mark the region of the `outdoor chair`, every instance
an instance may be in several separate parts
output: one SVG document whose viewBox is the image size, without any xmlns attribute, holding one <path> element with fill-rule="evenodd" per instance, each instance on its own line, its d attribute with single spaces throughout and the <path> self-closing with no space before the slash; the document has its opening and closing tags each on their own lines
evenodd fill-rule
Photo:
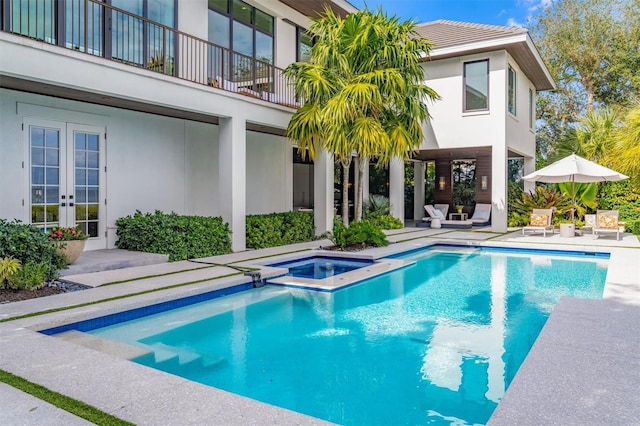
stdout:
<svg viewBox="0 0 640 426">
<path fill-rule="evenodd" d="M 484 204 L 480 203 L 476 204 L 473 215 L 470 219 L 474 226 L 486 226 L 491 224 L 490 218 L 492 206 L 491 204 Z"/>
<path fill-rule="evenodd" d="M 529 225 L 522 228 L 522 233 L 523 237 L 528 230 L 533 233 L 542 231 L 544 237 L 546 237 L 546 233 L 549 229 L 554 234 L 554 228 L 551 222 L 553 213 L 553 209 L 533 209 L 532 213 L 530 217 L 530 221 Z"/>
<path fill-rule="evenodd" d="M 447 216 L 448 211 L 449 207 L 449 204 L 434 204 L 434 208 L 441 211 L 445 219 Z"/>
<path fill-rule="evenodd" d="M 599 234 L 608 233 L 616 233 L 616 240 L 620 240 L 620 228 L 618 220 L 619 216 L 619 212 L 616 210 L 598 210 L 596 214 L 596 221 L 595 226 L 593 229 L 594 239 L 598 238 Z"/>
<path fill-rule="evenodd" d="M 596 215 L 594 214 L 585 214 L 584 219 L 585 224 L 580 229 L 584 232 L 582 233 L 590 232 L 588 233 L 593 233 L 593 229 L 596 228 Z"/>
<path fill-rule="evenodd" d="M 471 229 L 473 222 L 470 220 L 461 221 L 457 220 L 446 220 L 445 214 L 440 210 L 431 205 L 425 205 L 424 208 L 428 215 L 428 217 L 425 217 L 421 220 L 426 221 L 432 221 L 436 218 L 440 223 L 442 228 Z"/>
</svg>

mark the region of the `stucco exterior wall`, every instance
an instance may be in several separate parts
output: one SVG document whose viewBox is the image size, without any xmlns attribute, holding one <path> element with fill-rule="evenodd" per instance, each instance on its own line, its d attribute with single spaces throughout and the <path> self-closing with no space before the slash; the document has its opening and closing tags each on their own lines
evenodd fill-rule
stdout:
<svg viewBox="0 0 640 426">
<path fill-rule="evenodd" d="M 491 146 L 505 138 L 506 96 L 505 76 L 506 70 L 506 52 L 499 51 L 484 54 L 468 55 L 457 58 L 438 60 L 424 63 L 427 77 L 426 84 L 433 89 L 441 96 L 441 100 L 429 104 L 429 110 L 432 117 L 428 122 L 425 130 L 426 138 L 420 149 L 449 148 L 458 148 L 474 146 Z M 463 112 L 463 94 L 464 88 L 463 75 L 465 62 L 489 59 L 489 111 Z"/>
<path fill-rule="evenodd" d="M 534 99 L 533 106 L 534 110 L 533 113 L 535 118 L 535 88 L 515 61 L 509 55 L 507 60 L 516 73 L 516 114 L 515 116 L 507 112 L 506 129 L 507 146 L 513 150 L 525 156 L 535 156 L 535 119 L 533 123 L 533 129 L 529 125 L 529 116 L 530 112 L 529 101 L 529 89 L 533 90 Z"/>
<path fill-rule="evenodd" d="M 137 210 L 148 212 L 159 210 L 184 214 L 215 216 L 220 215 L 218 189 L 218 126 L 209 124 L 72 101 L 2 89 L 0 93 L 0 128 L 3 136 L 0 146 L 0 217 L 29 221 L 28 198 L 28 186 L 29 158 L 25 158 L 24 141 L 21 125 L 24 117 L 98 126 L 107 130 L 106 153 L 106 223 L 109 247 L 115 243 L 115 219 L 132 214 Z M 247 138 L 247 214 L 289 211 L 292 201 L 292 167 L 289 143 L 286 138 L 248 131 Z"/>
</svg>

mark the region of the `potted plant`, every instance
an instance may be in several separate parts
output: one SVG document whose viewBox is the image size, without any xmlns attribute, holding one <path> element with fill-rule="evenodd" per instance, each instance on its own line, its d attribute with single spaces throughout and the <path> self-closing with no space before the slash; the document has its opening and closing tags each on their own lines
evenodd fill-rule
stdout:
<svg viewBox="0 0 640 426">
<path fill-rule="evenodd" d="M 71 264 L 76 261 L 84 250 L 86 239 L 89 237 L 76 227 L 52 227 L 49 232 L 49 237 L 54 243 L 57 252 L 62 255 L 67 259 L 68 264 Z"/>
</svg>

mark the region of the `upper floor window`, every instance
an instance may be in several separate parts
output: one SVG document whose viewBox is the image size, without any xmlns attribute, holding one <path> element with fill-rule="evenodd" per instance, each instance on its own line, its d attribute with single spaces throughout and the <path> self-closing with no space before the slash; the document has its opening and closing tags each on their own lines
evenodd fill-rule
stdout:
<svg viewBox="0 0 640 426">
<path fill-rule="evenodd" d="M 534 128 L 535 114 L 535 103 L 534 105 L 535 100 L 534 93 L 532 89 L 529 89 L 529 128 L 532 129 Z"/>
<path fill-rule="evenodd" d="M 257 60 L 269 63 L 274 63 L 274 18 L 262 11 L 240 0 L 209 0 L 208 23 L 208 41 L 229 49 L 233 51 Z"/>
<path fill-rule="evenodd" d="M 297 54 L 297 62 L 309 62 L 311 57 L 312 48 L 314 43 L 313 37 L 307 33 L 305 29 L 297 26 L 297 41 L 298 39 L 297 47 L 298 45 Z"/>
<path fill-rule="evenodd" d="M 516 87 L 517 83 L 516 78 L 516 73 L 514 69 L 510 65 L 508 68 L 508 112 L 516 116 Z"/>
<path fill-rule="evenodd" d="M 483 110 L 488 110 L 489 71 L 489 59 L 464 63 L 464 108 L 464 112 Z"/>
</svg>

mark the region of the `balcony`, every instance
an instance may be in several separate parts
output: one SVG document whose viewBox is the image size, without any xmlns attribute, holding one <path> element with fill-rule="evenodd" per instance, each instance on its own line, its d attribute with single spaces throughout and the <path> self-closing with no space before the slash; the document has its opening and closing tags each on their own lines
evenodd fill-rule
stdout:
<svg viewBox="0 0 640 426">
<path fill-rule="evenodd" d="M 68 0 L 64 3 L 55 1 L 23 1 L 11 1 L 12 10 L 3 3 L 2 31 L 132 66 L 268 102 L 294 108 L 299 107 L 292 87 L 286 80 L 281 69 L 269 63 L 230 50 L 212 43 L 95 0 Z M 63 5 L 65 10 L 56 10 Z"/>
</svg>

